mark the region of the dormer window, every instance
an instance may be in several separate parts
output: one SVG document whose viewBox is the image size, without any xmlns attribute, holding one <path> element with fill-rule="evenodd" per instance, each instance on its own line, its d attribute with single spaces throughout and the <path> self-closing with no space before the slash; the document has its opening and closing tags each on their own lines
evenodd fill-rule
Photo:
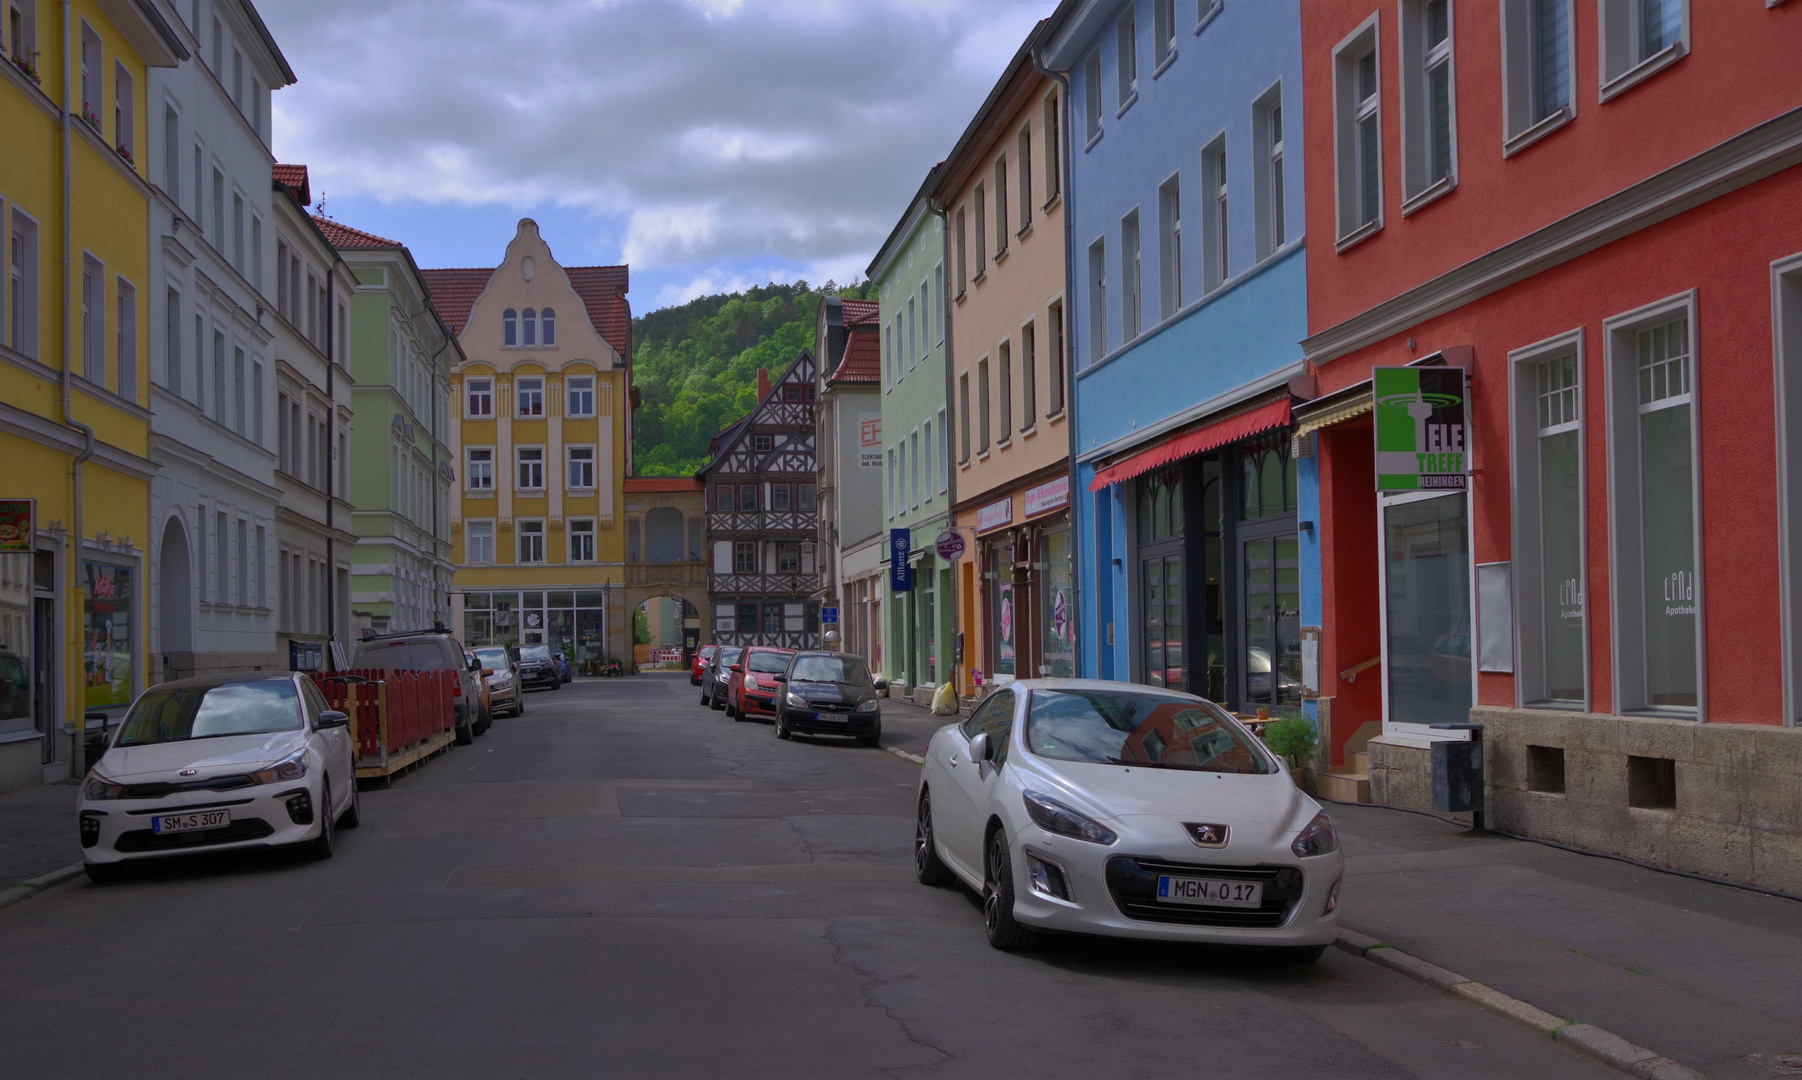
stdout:
<svg viewBox="0 0 1802 1080">
<path fill-rule="evenodd" d="M 544 308 L 540 313 L 542 328 L 542 344 L 547 347 L 556 345 L 555 336 L 555 312 L 549 308 Z"/>
<path fill-rule="evenodd" d="M 513 309 L 506 309 L 503 314 L 504 346 L 514 346 L 518 344 L 518 319 L 517 312 Z"/>
<path fill-rule="evenodd" d="M 522 344 L 526 346 L 533 346 L 537 344 L 536 337 L 537 320 L 535 309 L 525 309 L 523 313 L 522 324 L 523 333 Z"/>
</svg>

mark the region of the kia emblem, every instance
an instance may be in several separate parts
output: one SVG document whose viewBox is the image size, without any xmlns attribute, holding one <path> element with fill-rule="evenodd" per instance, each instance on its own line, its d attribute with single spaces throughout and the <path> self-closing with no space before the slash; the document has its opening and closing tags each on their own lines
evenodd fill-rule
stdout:
<svg viewBox="0 0 1802 1080">
<path fill-rule="evenodd" d="M 1224 824 L 1200 823 L 1185 823 L 1184 827 L 1195 844 L 1202 847 L 1217 848 L 1227 846 L 1230 828 Z"/>
<path fill-rule="evenodd" d="M 179 772 L 179 775 L 184 776 L 192 776 L 197 774 L 197 769 L 184 769 Z"/>
</svg>

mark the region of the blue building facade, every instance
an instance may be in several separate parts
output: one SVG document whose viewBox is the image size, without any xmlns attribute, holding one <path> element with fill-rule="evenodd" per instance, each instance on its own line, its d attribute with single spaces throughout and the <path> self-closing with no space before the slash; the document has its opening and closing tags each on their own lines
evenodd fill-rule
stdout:
<svg viewBox="0 0 1802 1080">
<path fill-rule="evenodd" d="M 1039 48 L 1042 65 L 1068 78 L 1070 351 L 1074 391 L 1073 447 L 1082 675 L 1183 687 L 1240 709 L 1301 709 L 1304 564 L 1309 559 L 1304 463 L 1293 456 L 1289 407 L 1308 386 L 1299 343 L 1306 333 L 1299 0 L 1069 0 L 1049 22 Z"/>
</svg>

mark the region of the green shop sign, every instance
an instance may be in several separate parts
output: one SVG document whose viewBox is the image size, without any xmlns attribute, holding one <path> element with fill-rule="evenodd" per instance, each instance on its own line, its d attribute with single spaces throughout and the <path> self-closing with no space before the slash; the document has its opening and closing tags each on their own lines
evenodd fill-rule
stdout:
<svg viewBox="0 0 1802 1080">
<path fill-rule="evenodd" d="M 1373 369 L 1374 416 L 1377 486 L 1378 491 L 1465 490 L 1470 469 L 1464 369 L 1449 367 L 1377 367 Z"/>
</svg>

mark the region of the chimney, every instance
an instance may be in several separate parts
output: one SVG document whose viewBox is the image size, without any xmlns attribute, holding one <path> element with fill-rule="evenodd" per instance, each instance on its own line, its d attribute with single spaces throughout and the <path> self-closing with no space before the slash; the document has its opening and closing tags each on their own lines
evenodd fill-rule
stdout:
<svg viewBox="0 0 1802 1080">
<path fill-rule="evenodd" d="M 768 368 L 759 368 L 757 372 L 758 382 L 758 400 L 761 401 L 769 396 L 771 386 Z"/>
</svg>

